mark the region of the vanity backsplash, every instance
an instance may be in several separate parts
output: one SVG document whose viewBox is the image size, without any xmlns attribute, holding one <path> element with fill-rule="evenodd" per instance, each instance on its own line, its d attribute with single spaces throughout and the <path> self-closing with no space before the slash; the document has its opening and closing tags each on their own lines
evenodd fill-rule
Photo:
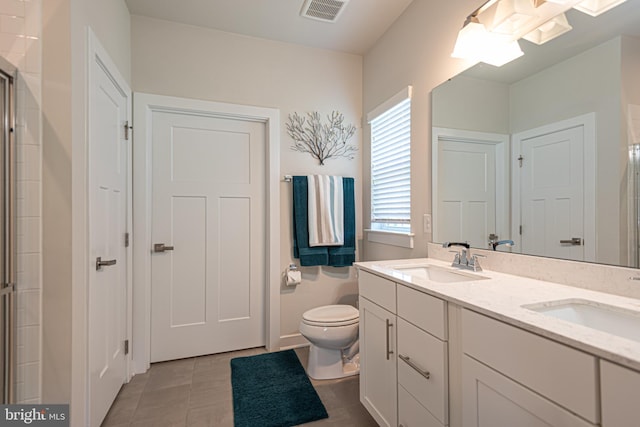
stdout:
<svg viewBox="0 0 640 427">
<path fill-rule="evenodd" d="M 471 249 L 472 254 L 482 255 L 480 262 L 483 269 L 535 279 L 546 281 L 633 298 L 640 299 L 640 270 L 631 268 L 539 257 L 477 249 Z M 427 257 L 445 261 L 453 261 L 454 255 L 451 248 L 443 248 L 441 244 L 428 243 L 427 250 Z"/>
</svg>

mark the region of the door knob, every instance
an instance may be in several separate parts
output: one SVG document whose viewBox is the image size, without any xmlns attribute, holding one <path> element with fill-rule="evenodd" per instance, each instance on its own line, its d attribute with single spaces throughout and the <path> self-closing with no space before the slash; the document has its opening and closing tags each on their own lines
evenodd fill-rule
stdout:
<svg viewBox="0 0 640 427">
<path fill-rule="evenodd" d="M 96 271 L 100 270 L 103 266 L 111 266 L 116 264 L 117 262 L 117 260 L 116 259 L 110 260 L 106 260 L 104 261 L 100 258 L 102 257 L 97 257 L 96 260 Z"/>
<path fill-rule="evenodd" d="M 560 244 L 567 244 L 571 245 L 578 246 L 582 245 L 583 243 L 582 239 L 578 237 L 574 237 L 569 240 L 560 240 Z"/>
<path fill-rule="evenodd" d="M 172 246 L 168 246 L 163 243 L 156 243 L 155 245 L 154 243 L 153 250 L 154 252 L 158 252 L 173 251 L 174 249 L 174 247 Z"/>
</svg>

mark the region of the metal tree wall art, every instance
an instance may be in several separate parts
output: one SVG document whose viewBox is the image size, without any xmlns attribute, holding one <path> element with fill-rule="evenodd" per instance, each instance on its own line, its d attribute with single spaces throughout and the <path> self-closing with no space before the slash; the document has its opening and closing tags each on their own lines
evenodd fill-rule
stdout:
<svg viewBox="0 0 640 427">
<path fill-rule="evenodd" d="M 336 111 L 331 114 L 327 116 L 328 123 L 322 125 L 320 114 L 316 112 L 307 113 L 307 118 L 301 116 L 296 113 L 288 115 L 288 121 L 286 127 L 288 135 L 294 140 L 294 144 L 291 148 L 297 151 L 310 153 L 315 158 L 323 165 L 325 160 L 334 157 L 345 157 L 352 160 L 358 148 L 347 143 L 349 139 L 353 136 L 356 130 L 355 126 L 351 124 L 347 125 L 344 124 L 344 115 Z"/>
</svg>

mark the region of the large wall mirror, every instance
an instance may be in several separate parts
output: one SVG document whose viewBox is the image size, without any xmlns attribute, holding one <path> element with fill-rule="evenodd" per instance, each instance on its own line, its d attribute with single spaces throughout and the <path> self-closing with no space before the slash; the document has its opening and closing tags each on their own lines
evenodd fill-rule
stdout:
<svg viewBox="0 0 640 427">
<path fill-rule="evenodd" d="M 514 247 L 498 246 L 496 250 L 633 267 L 639 267 L 638 257 L 640 141 L 640 0 L 629 0 L 596 18 L 572 9 L 566 15 L 572 30 L 542 45 L 520 40 L 524 56 L 499 68 L 480 63 L 437 87 L 432 93 L 433 207 L 434 242 L 467 241 L 474 247 L 491 248 L 490 241 L 514 240 Z"/>
</svg>

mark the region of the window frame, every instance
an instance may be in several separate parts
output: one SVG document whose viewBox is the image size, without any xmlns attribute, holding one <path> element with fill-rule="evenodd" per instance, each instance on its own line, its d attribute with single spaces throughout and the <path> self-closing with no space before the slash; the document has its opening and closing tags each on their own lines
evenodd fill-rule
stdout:
<svg viewBox="0 0 640 427">
<path fill-rule="evenodd" d="M 413 239 L 414 235 L 411 228 L 411 183 L 410 179 L 411 171 L 411 109 L 412 87 L 408 86 L 395 95 L 384 102 L 367 114 L 367 121 L 371 128 L 370 142 L 371 152 L 371 157 L 370 170 L 371 174 L 370 229 L 366 229 L 368 241 L 409 248 L 413 248 Z M 408 175 L 409 183 L 408 187 L 409 199 L 408 219 L 395 222 L 391 221 L 375 221 L 373 217 L 374 213 L 373 154 L 373 122 L 407 101 L 409 102 L 408 111 L 408 130 L 409 134 L 408 149 L 408 161 L 409 167 Z"/>
</svg>

